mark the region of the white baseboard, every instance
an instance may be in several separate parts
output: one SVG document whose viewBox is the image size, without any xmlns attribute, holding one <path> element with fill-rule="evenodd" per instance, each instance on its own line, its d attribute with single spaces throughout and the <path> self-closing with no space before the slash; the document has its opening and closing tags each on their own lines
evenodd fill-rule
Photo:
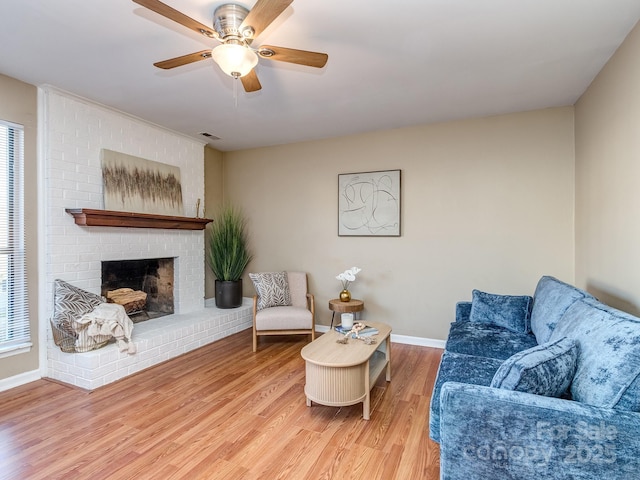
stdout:
<svg viewBox="0 0 640 480">
<path fill-rule="evenodd" d="M 421 337 L 409 336 L 403 335 L 391 334 L 391 341 L 397 343 L 436 348 L 444 349 L 447 341 L 443 340 L 432 339 Z M 316 325 L 316 331 L 324 333 L 329 331 L 329 326 L 321 325 Z"/>
<path fill-rule="evenodd" d="M 414 345 L 435 348 L 444 349 L 446 342 L 445 340 L 432 339 L 428 338 L 411 336 L 391 334 L 391 338 L 392 342 L 404 344 Z"/>
<path fill-rule="evenodd" d="M 32 370 L 34 371 L 27 372 L 3 379 L 0 380 L 0 391 L 4 391 L 13 388 L 38 380 L 42 378 L 40 370 Z"/>
</svg>

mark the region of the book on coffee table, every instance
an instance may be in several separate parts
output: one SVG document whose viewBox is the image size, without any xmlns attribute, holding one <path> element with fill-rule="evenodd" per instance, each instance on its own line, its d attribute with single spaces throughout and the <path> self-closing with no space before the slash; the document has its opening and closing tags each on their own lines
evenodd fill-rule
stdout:
<svg viewBox="0 0 640 480">
<path fill-rule="evenodd" d="M 365 324 L 365 328 L 359 331 L 358 335 L 362 337 L 365 336 L 370 336 L 375 335 L 379 333 L 378 329 Z M 346 335 L 351 329 L 347 329 L 342 327 L 342 325 L 338 325 L 335 327 L 335 331 L 341 334 Z M 351 337 L 356 337 L 355 332 Z"/>
</svg>

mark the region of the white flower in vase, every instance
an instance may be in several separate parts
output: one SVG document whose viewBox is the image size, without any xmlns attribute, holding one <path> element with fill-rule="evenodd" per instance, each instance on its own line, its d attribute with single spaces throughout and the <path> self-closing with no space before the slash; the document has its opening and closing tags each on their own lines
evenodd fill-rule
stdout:
<svg viewBox="0 0 640 480">
<path fill-rule="evenodd" d="M 362 270 L 355 266 L 349 269 L 348 269 L 336 276 L 336 278 L 342 282 L 342 290 L 348 290 L 349 286 L 352 282 L 356 280 L 356 275 Z"/>
</svg>

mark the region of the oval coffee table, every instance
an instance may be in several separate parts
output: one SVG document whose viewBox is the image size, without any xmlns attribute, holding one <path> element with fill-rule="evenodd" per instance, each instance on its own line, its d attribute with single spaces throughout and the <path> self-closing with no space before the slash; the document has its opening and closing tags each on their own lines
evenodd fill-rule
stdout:
<svg viewBox="0 0 640 480">
<path fill-rule="evenodd" d="M 382 373 L 386 370 L 386 382 L 391 381 L 390 349 L 390 339 L 391 327 L 383 323 L 366 321 L 366 325 L 377 328 L 379 332 L 375 337 L 378 342 L 369 346 L 360 340 L 350 338 L 347 344 L 335 343 L 343 336 L 332 329 L 301 349 L 301 354 L 306 363 L 306 378 L 305 391 L 307 407 L 314 402 L 327 406 L 347 406 L 363 402 L 363 419 L 370 420 L 370 391 Z"/>
</svg>

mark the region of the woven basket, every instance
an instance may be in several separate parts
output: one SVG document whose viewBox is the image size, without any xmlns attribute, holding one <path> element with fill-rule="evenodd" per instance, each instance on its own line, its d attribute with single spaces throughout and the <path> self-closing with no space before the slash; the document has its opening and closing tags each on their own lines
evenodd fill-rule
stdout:
<svg viewBox="0 0 640 480">
<path fill-rule="evenodd" d="M 54 342 L 63 352 L 70 353 L 75 353 L 75 347 L 76 337 L 72 335 L 68 332 L 58 326 L 50 319 Z"/>
</svg>

